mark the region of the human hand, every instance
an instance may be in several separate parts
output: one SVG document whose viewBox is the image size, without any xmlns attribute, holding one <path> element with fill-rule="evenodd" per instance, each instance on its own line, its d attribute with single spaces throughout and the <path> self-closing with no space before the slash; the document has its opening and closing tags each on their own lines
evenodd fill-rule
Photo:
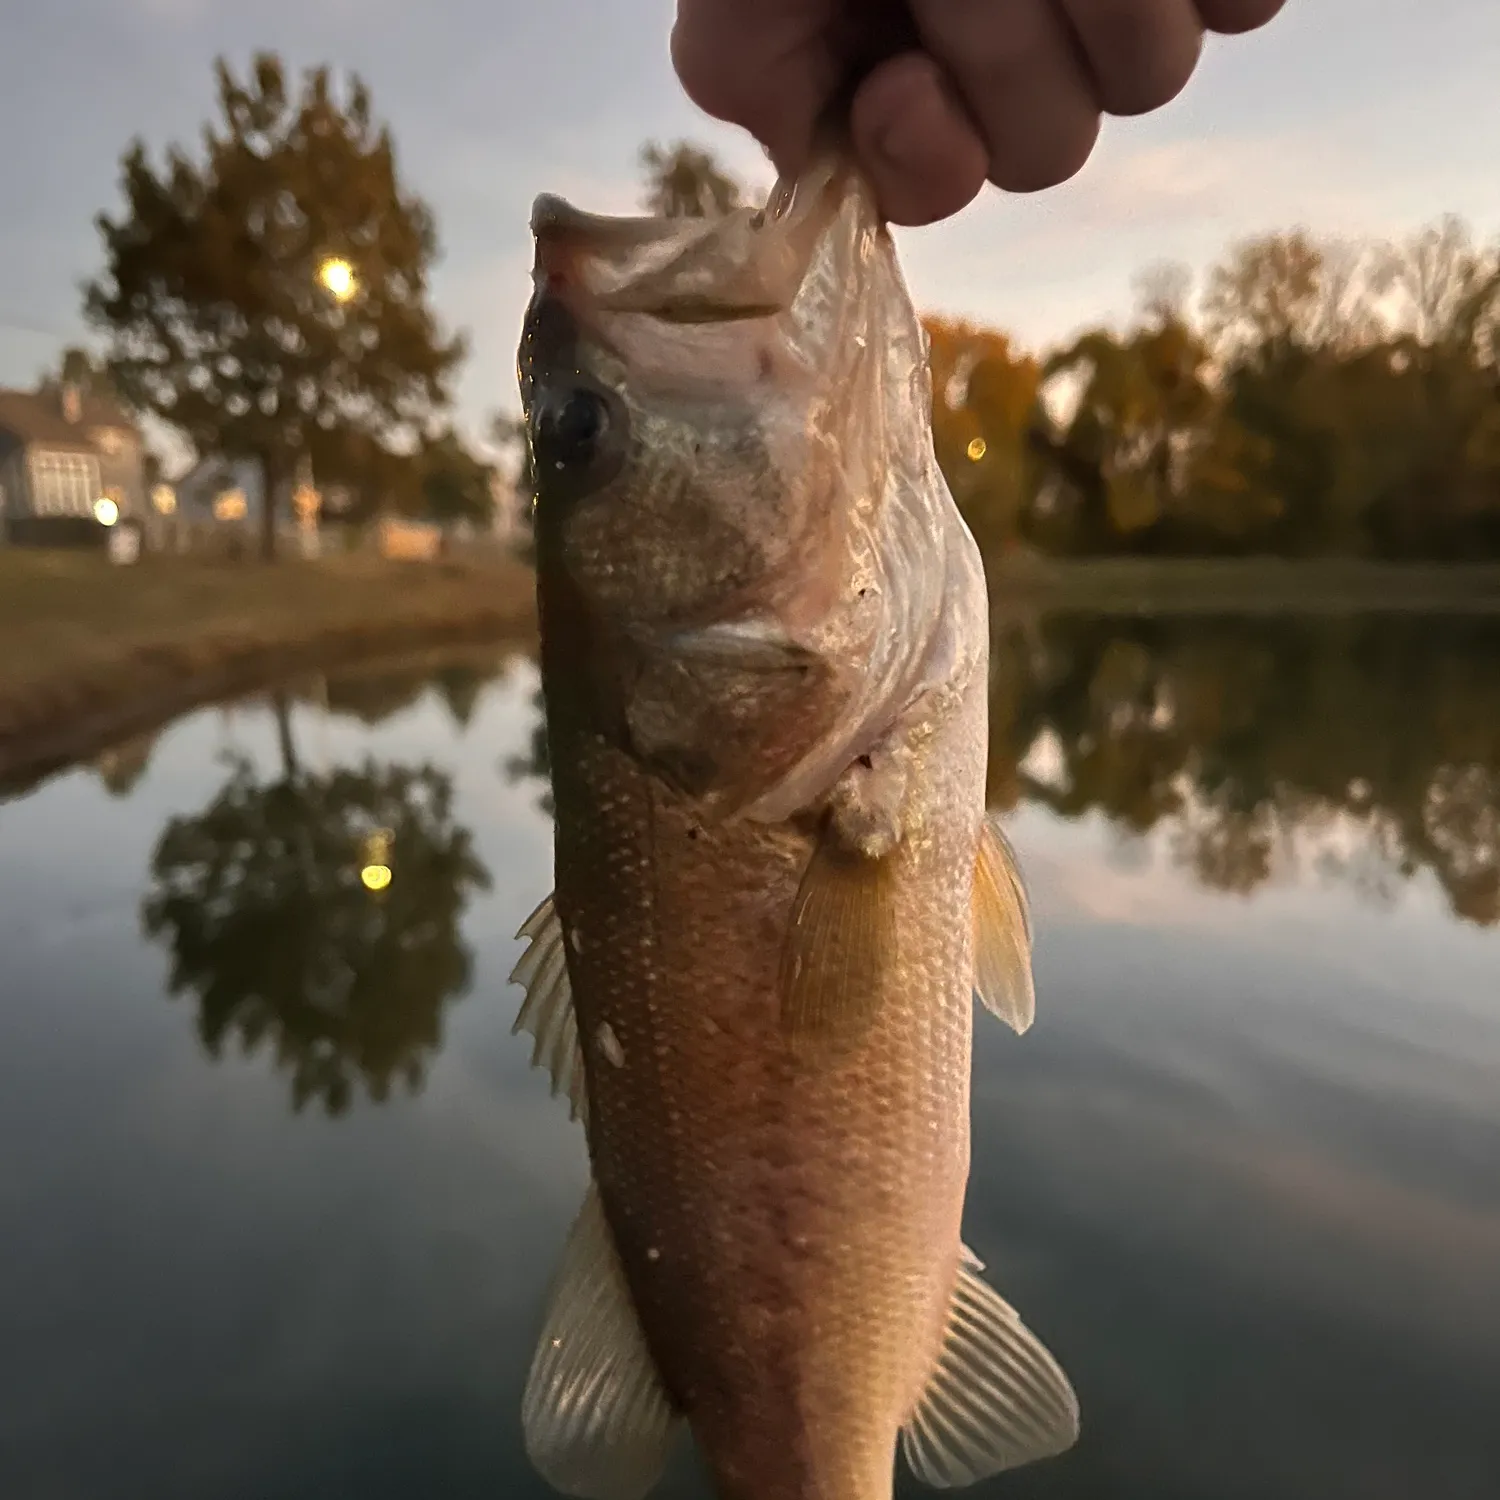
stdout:
<svg viewBox="0 0 1500 1500">
<path fill-rule="evenodd" d="M 780 171 L 798 170 L 825 106 L 872 49 L 872 33 L 895 22 L 909 41 L 866 73 L 853 96 L 851 126 L 855 147 L 891 221 L 915 226 L 948 217 L 969 203 L 988 180 L 1011 192 L 1029 192 L 1055 185 L 1077 173 L 1093 150 L 1102 116 L 1147 113 L 1177 96 L 1196 66 L 1204 32 L 1239 33 L 1265 25 L 1279 10 L 1284 0 L 905 0 L 893 7 L 889 0 L 679 0 L 672 45 L 673 64 L 689 97 L 709 114 L 748 129 L 767 147 Z"/>
</svg>

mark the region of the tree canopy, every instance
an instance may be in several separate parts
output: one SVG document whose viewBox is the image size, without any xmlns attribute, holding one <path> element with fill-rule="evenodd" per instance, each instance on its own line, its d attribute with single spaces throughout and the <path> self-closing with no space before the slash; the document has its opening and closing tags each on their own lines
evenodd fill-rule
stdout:
<svg viewBox="0 0 1500 1500">
<path fill-rule="evenodd" d="M 1061 348 L 1032 353 L 998 330 L 944 317 L 927 316 L 933 378 L 933 438 L 939 462 L 977 539 L 992 558 L 1022 543 L 1059 554 L 1355 556 L 1401 559 L 1500 557 L 1500 245 L 1480 246 L 1462 221 L 1450 216 L 1392 243 L 1321 237 L 1301 227 L 1239 241 L 1200 278 L 1184 265 L 1157 262 L 1137 277 L 1138 307 L 1127 326 L 1089 328 Z M 740 188 L 709 152 L 681 143 L 643 151 L 648 205 L 661 213 L 717 213 L 741 200 Z"/>
<path fill-rule="evenodd" d="M 711 151 L 680 141 L 669 147 L 652 142 L 642 147 L 640 158 L 646 181 L 645 205 L 647 212 L 668 217 L 711 217 L 727 213 L 740 206 L 744 196 L 743 187 L 719 163 Z"/>
<path fill-rule="evenodd" d="M 354 76 L 340 93 L 326 68 L 311 69 L 294 88 L 275 54 L 261 53 L 241 80 L 222 59 L 217 64 L 219 119 L 207 126 L 198 152 L 172 147 L 159 170 L 137 140 L 122 158 L 123 214 L 97 220 L 105 251 L 105 271 L 86 288 L 86 313 L 109 342 L 109 372 L 124 398 L 185 434 L 200 452 L 256 457 L 272 495 L 304 455 L 318 468 L 347 457 L 351 445 L 399 446 L 417 441 L 449 398 L 448 380 L 464 354 L 461 339 L 443 336 L 428 302 L 429 275 L 439 249 L 431 211 L 400 182 L 390 132 L 375 121 L 368 89 Z M 263 546 L 274 551 L 274 512 L 267 506 Z"/>
</svg>

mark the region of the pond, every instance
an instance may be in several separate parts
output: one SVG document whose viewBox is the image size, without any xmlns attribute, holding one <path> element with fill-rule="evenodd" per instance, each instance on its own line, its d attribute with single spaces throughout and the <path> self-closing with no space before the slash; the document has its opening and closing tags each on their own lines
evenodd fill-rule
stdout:
<svg viewBox="0 0 1500 1500">
<path fill-rule="evenodd" d="M 970 1493 L 1056 1500 L 1493 1500 L 1500 1487 L 1500 623 L 1459 618 L 1120 619 L 1073 616 L 997 626 L 990 791 L 1017 843 L 1035 903 L 1038 1024 L 1024 1039 L 978 1017 L 967 1238 L 1076 1382 L 1085 1430 L 1074 1452 Z M 472 655 L 290 686 L 270 701 L 204 711 L 12 798 L 0 811 L 0 1487 L 9 1500 L 304 1500 L 546 1496 L 521 1453 L 517 1407 L 545 1286 L 586 1177 L 582 1138 L 512 1032 L 514 930 L 550 885 L 550 829 L 532 663 Z M 686 1460 L 659 1493 L 703 1494 Z"/>
</svg>

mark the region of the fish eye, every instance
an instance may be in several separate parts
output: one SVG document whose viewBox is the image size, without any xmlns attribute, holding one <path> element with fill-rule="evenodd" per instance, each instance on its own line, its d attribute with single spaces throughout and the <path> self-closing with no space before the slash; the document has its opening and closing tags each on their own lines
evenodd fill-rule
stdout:
<svg viewBox="0 0 1500 1500">
<path fill-rule="evenodd" d="M 556 396 L 543 398 L 534 410 L 532 420 L 532 446 L 540 478 L 546 479 L 546 471 L 576 471 L 587 468 L 596 461 L 604 449 L 611 425 L 611 414 L 608 402 L 598 391 L 580 385 Z"/>
</svg>

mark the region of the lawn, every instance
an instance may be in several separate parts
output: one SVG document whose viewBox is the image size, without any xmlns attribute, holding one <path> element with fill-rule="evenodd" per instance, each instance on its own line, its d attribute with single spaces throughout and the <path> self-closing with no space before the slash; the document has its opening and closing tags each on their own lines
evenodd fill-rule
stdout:
<svg viewBox="0 0 1500 1500">
<path fill-rule="evenodd" d="M 465 562 L 405 563 L 356 554 L 316 562 L 290 561 L 273 564 L 150 557 L 133 566 L 112 566 L 102 555 L 0 547 L 0 687 L 0 776 L 7 776 L 149 727 L 203 699 L 265 685 L 288 673 L 441 642 L 531 637 L 535 627 L 533 577 L 524 565 L 507 557 Z"/>
<path fill-rule="evenodd" d="M 1404 564 L 1339 558 L 1294 560 L 1267 558 L 1185 559 L 1109 558 L 1067 560 L 1024 556 L 993 562 L 987 567 L 993 610 L 998 615 L 1046 608 L 1098 613 L 1193 613 L 1500 612 L 1500 564 Z"/>
</svg>

